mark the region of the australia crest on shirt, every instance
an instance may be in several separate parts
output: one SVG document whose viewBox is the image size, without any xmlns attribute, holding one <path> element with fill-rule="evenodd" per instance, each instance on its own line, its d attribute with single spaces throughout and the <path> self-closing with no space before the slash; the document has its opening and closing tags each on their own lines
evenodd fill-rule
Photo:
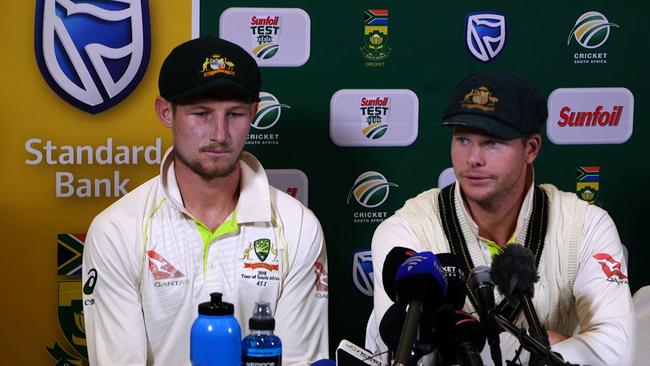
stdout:
<svg viewBox="0 0 650 366">
<path fill-rule="evenodd" d="M 260 287 L 266 287 L 272 281 L 279 281 L 280 278 L 279 273 L 278 248 L 272 240 L 267 238 L 261 238 L 250 242 L 243 251 L 242 260 L 241 279 L 253 282 Z"/>
</svg>

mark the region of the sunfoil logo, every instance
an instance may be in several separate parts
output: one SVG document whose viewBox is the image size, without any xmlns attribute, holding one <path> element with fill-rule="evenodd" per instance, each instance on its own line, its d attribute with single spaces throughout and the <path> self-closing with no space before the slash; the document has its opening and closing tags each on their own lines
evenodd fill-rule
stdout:
<svg viewBox="0 0 650 366">
<path fill-rule="evenodd" d="M 378 207 L 386 201 L 390 191 L 390 187 L 398 187 L 398 185 L 394 183 L 388 182 L 386 178 L 380 173 L 373 171 L 369 171 L 360 175 L 355 182 L 347 197 L 347 204 L 349 204 L 352 197 L 362 206 L 368 208 Z"/>
<path fill-rule="evenodd" d="M 593 11 L 589 11 L 581 15 L 577 20 L 567 39 L 567 45 L 569 45 L 572 38 L 574 38 L 582 47 L 590 49 L 598 48 L 606 42 L 610 33 L 610 27 L 619 27 L 619 25 L 609 22 L 607 18 L 601 13 Z"/>
<path fill-rule="evenodd" d="M 267 92 L 262 92 L 259 94 L 260 100 L 258 110 L 251 124 L 252 127 L 256 129 L 263 130 L 271 128 L 279 121 L 282 112 L 281 108 L 292 108 L 288 105 L 280 103 L 278 99 L 273 95 Z"/>
</svg>

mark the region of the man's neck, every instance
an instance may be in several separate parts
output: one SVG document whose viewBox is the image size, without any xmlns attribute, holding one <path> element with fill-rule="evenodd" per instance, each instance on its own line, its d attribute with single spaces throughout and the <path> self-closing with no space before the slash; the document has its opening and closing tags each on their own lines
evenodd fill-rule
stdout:
<svg viewBox="0 0 650 366">
<path fill-rule="evenodd" d="M 234 209 L 238 201 L 241 170 L 239 164 L 236 165 L 235 170 L 226 176 L 207 180 L 196 174 L 192 170 L 177 159 L 175 162 L 175 173 L 177 182 L 181 195 L 184 207 L 196 218 L 204 224 L 212 231 L 217 229 Z"/>
</svg>

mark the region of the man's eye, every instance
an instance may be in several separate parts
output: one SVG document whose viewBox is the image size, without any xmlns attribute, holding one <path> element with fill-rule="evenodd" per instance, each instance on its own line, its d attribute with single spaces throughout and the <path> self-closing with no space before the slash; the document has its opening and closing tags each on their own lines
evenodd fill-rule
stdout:
<svg viewBox="0 0 650 366">
<path fill-rule="evenodd" d="M 204 117 L 208 116 L 208 112 L 204 111 L 200 112 L 195 112 L 192 114 L 200 117 Z"/>
</svg>

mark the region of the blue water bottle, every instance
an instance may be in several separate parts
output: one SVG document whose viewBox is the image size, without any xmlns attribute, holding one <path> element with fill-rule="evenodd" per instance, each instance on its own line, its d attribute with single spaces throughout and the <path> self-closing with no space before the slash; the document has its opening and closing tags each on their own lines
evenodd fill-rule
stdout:
<svg viewBox="0 0 650 366">
<path fill-rule="evenodd" d="M 210 293 L 211 301 L 199 304 L 198 309 L 198 316 L 191 327 L 190 352 L 190 359 L 193 366 L 208 366 L 212 365 L 227 366 L 241 366 L 241 329 L 237 321 L 234 317 L 234 307 L 232 303 L 222 302 L 222 293 Z"/>
<path fill-rule="evenodd" d="M 253 315 L 249 321 L 250 334 L 242 340 L 242 352 L 243 366 L 280 366 L 282 362 L 282 344 L 280 338 L 273 334 L 275 326 L 275 321 L 272 314 L 269 302 L 256 302 Z"/>
</svg>

